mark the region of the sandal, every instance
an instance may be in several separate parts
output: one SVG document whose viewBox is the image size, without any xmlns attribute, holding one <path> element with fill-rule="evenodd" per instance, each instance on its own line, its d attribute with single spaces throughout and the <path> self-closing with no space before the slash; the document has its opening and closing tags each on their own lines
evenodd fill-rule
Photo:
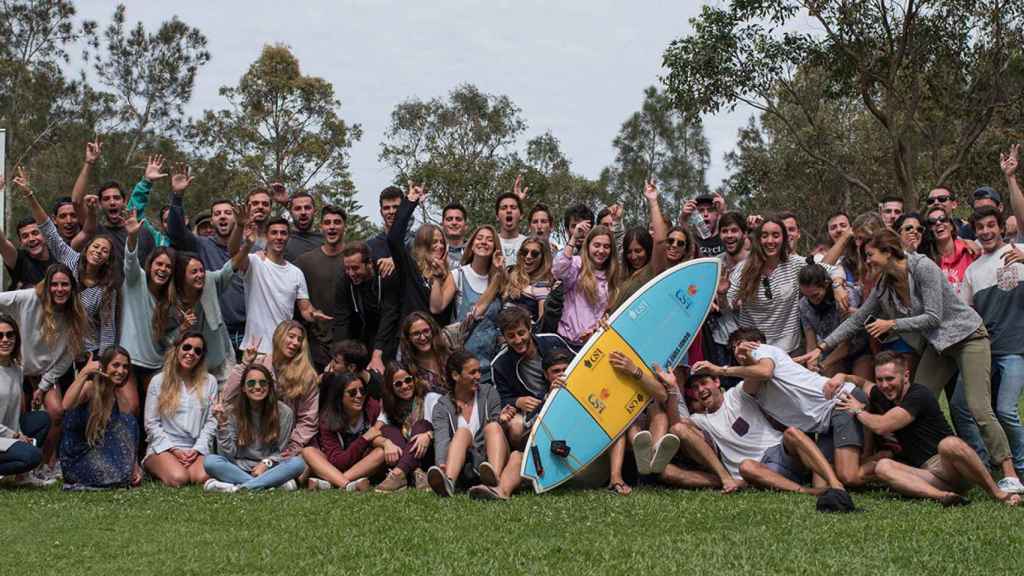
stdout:
<svg viewBox="0 0 1024 576">
<path fill-rule="evenodd" d="M 615 482 L 607 487 L 608 491 L 620 496 L 627 496 L 631 494 L 632 489 L 626 484 L 622 482 Z"/>
</svg>

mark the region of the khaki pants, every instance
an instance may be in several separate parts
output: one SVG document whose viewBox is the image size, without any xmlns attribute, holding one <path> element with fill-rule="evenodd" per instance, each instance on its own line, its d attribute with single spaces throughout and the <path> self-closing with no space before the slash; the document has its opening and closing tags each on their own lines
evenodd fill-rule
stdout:
<svg viewBox="0 0 1024 576">
<path fill-rule="evenodd" d="M 990 341 L 987 333 L 983 327 L 972 335 L 949 347 L 940 355 L 930 343 L 926 348 L 918 365 L 914 382 L 927 386 L 938 398 L 955 373 L 959 370 L 964 384 L 964 390 L 968 406 L 977 423 L 985 444 L 994 463 L 1001 463 L 1010 457 L 1009 444 L 1004 430 L 997 420 L 991 405 L 991 360 Z"/>
</svg>

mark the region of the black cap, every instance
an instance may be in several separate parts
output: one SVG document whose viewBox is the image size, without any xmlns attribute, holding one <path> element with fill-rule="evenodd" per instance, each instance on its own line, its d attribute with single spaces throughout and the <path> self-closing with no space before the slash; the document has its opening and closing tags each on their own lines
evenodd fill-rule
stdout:
<svg viewBox="0 0 1024 576">
<path fill-rule="evenodd" d="M 1001 195 L 991 187 L 987 186 L 983 186 L 976 189 L 973 194 L 974 200 L 986 199 L 990 199 L 998 204 L 1002 204 Z"/>
</svg>

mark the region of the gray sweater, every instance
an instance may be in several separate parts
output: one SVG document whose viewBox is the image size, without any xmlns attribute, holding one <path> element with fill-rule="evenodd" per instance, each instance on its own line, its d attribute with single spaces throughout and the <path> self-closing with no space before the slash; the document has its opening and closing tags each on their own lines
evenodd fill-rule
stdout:
<svg viewBox="0 0 1024 576">
<path fill-rule="evenodd" d="M 292 410 L 284 403 L 279 401 L 277 405 L 279 416 L 278 434 L 276 444 L 266 444 L 259 438 L 254 439 L 253 443 L 243 447 L 237 445 L 238 433 L 237 418 L 232 414 L 228 419 L 224 426 L 218 425 L 216 434 L 217 442 L 217 453 L 231 460 L 243 470 L 250 471 L 264 459 L 272 460 L 276 464 L 283 460 L 282 453 L 290 438 L 294 422 L 294 416 Z M 253 414 L 253 420 L 259 426 L 259 415 Z"/>
<path fill-rule="evenodd" d="M 434 407 L 431 421 L 434 429 L 434 446 L 435 462 L 442 463 L 446 462 L 449 445 L 456 430 L 459 414 L 452 396 L 447 394 L 440 397 Z M 487 384 L 481 384 L 478 390 L 476 400 L 480 426 L 473 438 L 473 444 L 476 449 L 484 451 L 484 428 L 489 422 L 498 421 L 501 409 L 500 397 L 495 387 Z"/>
<path fill-rule="evenodd" d="M 938 266 L 926 256 L 914 253 L 908 255 L 907 265 L 911 303 L 909 315 L 900 313 L 898 309 L 899 298 L 896 291 L 884 279 L 877 284 L 860 308 L 831 333 L 824 341 L 824 345 L 830 349 L 847 340 L 861 328 L 869 314 L 874 314 L 879 318 L 895 320 L 894 332 L 899 333 L 919 333 L 940 353 L 971 335 L 982 326 L 982 319 L 975 311 L 960 300 Z"/>
</svg>

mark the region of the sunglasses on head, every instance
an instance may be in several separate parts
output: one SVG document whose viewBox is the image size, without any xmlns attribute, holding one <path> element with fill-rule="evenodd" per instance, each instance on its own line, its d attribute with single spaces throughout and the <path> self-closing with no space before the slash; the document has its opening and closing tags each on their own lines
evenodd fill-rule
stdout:
<svg viewBox="0 0 1024 576">
<path fill-rule="evenodd" d="M 762 278 L 762 285 L 764 289 L 764 294 L 766 299 L 773 300 L 773 295 L 768 277 L 766 276 Z"/>
<path fill-rule="evenodd" d="M 947 202 L 951 199 L 951 195 L 941 195 L 928 198 L 927 203 L 928 205 L 939 203 L 943 203 Z"/>
<path fill-rule="evenodd" d="M 204 348 L 200 346 L 195 346 L 187 342 L 182 344 L 180 348 L 182 352 L 192 352 L 198 356 L 203 356 Z"/>
<path fill-rule="evenodd" d="M 670 246 L 674 246 L 682 248 L 686 247 L 687 243 L 685 239 L 667 238 L 665 241 L 666 245 Z"/>
<path fill-rule="evenodd" d="M 414 378 L 408 375 L 403 378 L 397 379 L 393 381 L 393 386 L 397 387 L 403 384 L 410 385 L 414 382 Z"/>
<path fill-rule="evenodd" d="M 907 224 L 909 225 L 904 225 L 901 229 L 902 232 L 914 232 L 921 233 L 925 230 L 923 226 L 916 226 Z"/>
<path fill-rule="evenodd" d="M 268 380 L 263 379 L 250 379 L 245 381 L 245 387 L 248 389 L 256 389 L 254 388 L 267 389 L 269 386 Z"/>
<path fill-rule="evenodd" d="M 940 224 L 948 223 L 949 219 L 944 216 L 940 216 L 936 218 L 928 218 L 928 224 L 930 227 L 934 227 Z"/>
<path fill-rule="evenodd" d="M 17 340 L 17 332 L 13 331 L 4 331 L 0 333 L 0 340 Z"/>
<path fill-rule="evenodd" d="M 358 388 L 353 388 L 345 391 L 346 395 L 352 398 L 362 397 L 365 396 L 365 387 L 356 387 Z"/>
</svg>

